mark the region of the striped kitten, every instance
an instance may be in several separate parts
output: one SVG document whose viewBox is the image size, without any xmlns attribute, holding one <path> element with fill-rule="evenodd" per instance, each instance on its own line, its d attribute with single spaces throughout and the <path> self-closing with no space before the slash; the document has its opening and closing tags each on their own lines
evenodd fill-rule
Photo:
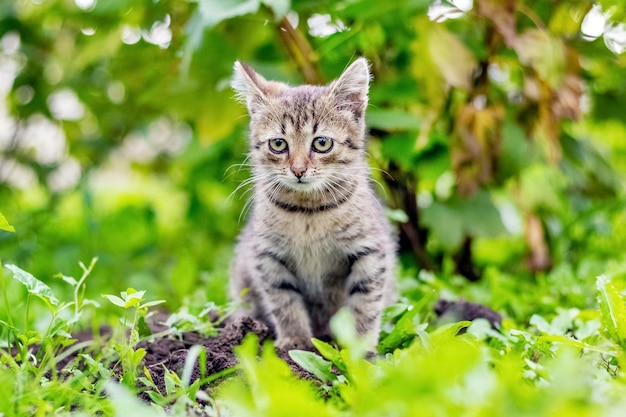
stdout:
<svg viewBox="0 0 626 417">
<path fill-rule="evenodd" d="M 395 298 L 394 266 L 396 261 L 394 240 L 381 206 L 369 184 L 369 173 L 365 151 L 365 114 L 370 76 L 367 60 L 359 58 L 338 79 L 326 86 L 307 85 L 292 87 L 280 82 L 268 81 L 244 64 L 236 62 L 233 87 L 247 106 L 250 114 L 250 159 L 253 175 L 254 191 L 251 217 L 239 238 L 231 273 L 231 291 L 234 298 L 242 301 L 247 313 L 270 324 L 276 332 L 276 346 L 280 348 L 310 348 L 312 337 L 329 338 L 329 319 L 342 307 L 347 306 L 355 317 L 357 333 L 368 339 L 372 348 L 377 344 L 382 309 Z"/>
</svg>

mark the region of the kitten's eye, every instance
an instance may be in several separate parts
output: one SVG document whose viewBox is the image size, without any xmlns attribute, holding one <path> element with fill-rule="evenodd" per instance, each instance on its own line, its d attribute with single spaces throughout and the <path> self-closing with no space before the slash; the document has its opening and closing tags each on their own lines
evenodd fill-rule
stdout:
<svg viewBox="0 0 626 417">
<path fill-rule="evenodd" d="M 288 147 L 287 143 L 284 139 L 278 138 L 273 138 L 275 139 L 270 139 L 268 143 L 270 151 L 271 151 L 278 154 L 286 152 Z"/>
<path fill-rule="evenodd" d="M 326 153 L 330 151 L 332 149 L 333 145 L 333 141 L 331 138 L 325 137 L 317 137 L 313 139 L 312 147 L 315 152 L 322 153 Z"/>
</svg>

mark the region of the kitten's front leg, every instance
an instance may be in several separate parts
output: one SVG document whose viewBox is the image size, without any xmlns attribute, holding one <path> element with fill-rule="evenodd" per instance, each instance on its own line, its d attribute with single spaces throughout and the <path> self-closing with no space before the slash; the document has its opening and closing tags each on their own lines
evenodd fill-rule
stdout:
<svg viewBox="0 0 626 417">
<path fill-rule="evenodd" d="M 256 272 L 260 274 L 258 282 L 263 286 L 261 293 L 263 306 L 274 326 L 276 337 L 275 347 L 280 348 L 307 348 L 312 347 L 312 335 L 310 319 L 301 293 L 298 287 L 295 275 L 290 269 L 287 262 L 278 255 L 269 251 L 263 251 L 258 256 L 256 268 Z"/>
<path fill-rule="evenodd" d="M 385 301 L 385 292 L 389 290 L 386 286 L 390 285 L 393 272 L 388 266 L 387 258 L 392 255 L 380 247 L 362 247 L 349 255 L 351 270 L 347 280 L 348 306 L 355 319 L 357 333 L 369 342 L 371 351 L 374 351 L 378 341 L 382 313 Z"/>
<path fill-rule="evenodd" d="M 291 349 L 295 348 L 300 349 L 312 347 L 312 334 L 310 320 L 303 301 L 301 294 L 292 288 L 290 284 L 284 284 L 288 281 L 284 281 L 277 286 L 272 286 L 266 290 L 266 296 L 270 306 L 274 308 L 269 313 L 270 318 L 273 322 L 276 333 L 276 338 L 275 347 L 280 348 Z"/>
</svg>

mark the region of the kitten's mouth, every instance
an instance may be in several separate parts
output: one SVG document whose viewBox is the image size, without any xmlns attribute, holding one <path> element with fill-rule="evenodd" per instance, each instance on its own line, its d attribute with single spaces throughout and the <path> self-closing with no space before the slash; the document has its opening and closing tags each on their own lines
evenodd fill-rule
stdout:
<svg viewBox="0 0 626 417">
<path fill-rule="evenodd" d="M 306 184 L 310 184 L 311 182 L 309 179 L 305 178 L 292 176 L 292 177 L 288 179 L 288 183 L 291 185 L 300 186 Z"/>
<path fill-rule="evenodd" d="M 298 178 L 293 178 L 289 180 L 287 185 L 294 190 L 299 191 L 310 191 L 313 183 L 310 179 Z"/>
</svg>

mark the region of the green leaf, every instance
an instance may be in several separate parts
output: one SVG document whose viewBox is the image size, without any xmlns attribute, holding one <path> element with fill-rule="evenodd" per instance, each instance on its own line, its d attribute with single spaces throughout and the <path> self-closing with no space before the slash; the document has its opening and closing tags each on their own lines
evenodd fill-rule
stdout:
<svg viewBox="0 0 626 417">
<path fill-rule="evenodd" d="M 127 308 L 134 307 L 138 305 L 141 301 L 141 298 L 133 297 L 129 297 L 129 298 L 125 300 L 125 303 L 124 307 Z"/>
<path fill-rule="evenodd" d="M 370 128 L 374 128 L 388 131 L 399 130 L 415 130 L 419 129 L 421 123 L 421 119 L 414 115 L 404 111 L 395 109 L 387 110 L 373 109 L 368 111 L 367 116 L 367 124 Z"/>
<path fill-rule="evenodd" d="M 401 133 L 393 133 L 386 137 L 381 143 L 381 147 L 382 155 L 386 158 L 388 158 L 400 165 L 404 170 L 413 170 L 415 166 L 416 153 L 414 148 L 417 136 L 417 133 L 413 132 L 403 132 Z"/>
<path fill-rule="evenodd" d="M 9 224 L 7 220 L 1 212 L 0 214 L 0 230 L 4 230 L 10 232 L 15 232 L 15 228 L 11 225 Z"/>
<path fill-rule="evenodd" d="M 62 274 L 58 274 L 54 277 L 60 278 L 65 282 L 72 286 L 77 286 L 75 285 L 79 282 L 76 279 L 70 276 L 66 276 Z"/>
<path fill-rule="evenodd" d="M 393 209 L 385 208 L 385 214 L 388 219 L 393 222 L 401 223 L 405 223 L 409 221 L 409 218 L 405 211 L 401 209 Z"/>
<path fill-rule="evenodd" d="M 588 3 L 582 2 L 568 2 L 555 6 L 555 11 L 552 15 L 549 24 L 550 31 L 556 35 L 567 37 L 576 36 L 580 30 L 581 22 L 575 17 L 584 15 L 588 9 Z"/>
<path fill-rule="evenodd" d="M 444 250 L 453 251 L 459 247 L 465 236 L 484 237 L 496 237 L 506 233 L 499 211 L 492 202 L 489 193 L 481 191 L 469 198 L 463 198 L 459 196 L 455 196 L 444 202 L 435 202 L 423 209 L 423 223 L 431 230 Z"/>
<path fill-rule="evenodd" d="M 13 274 L 13 278 L 22 283 L 30 293 L 55 306 L 59 304 L 59 300 L 54 295 L 51 288 L 36 278 L 31 274 L 14 265 L 6 265 L 6 268 L 10 270 Z"/>
<path fill-rule="evenodd" d="M 145 309 L 158 305 L 162 304 L 166 302 L 166 300 L 156 300 L 148 302 L 141 304 L 141 306 L 140 307 Z"/>
<path fill-rule="evenodd" d="M 145 356 L 147 351 L 143 348 L 138 348 L 133 352 L 132 356 L 132 360 L 133 364 L 138 365 Z"/>
<path fill-rule="evenodd" d="M 583 349 L 601 353 L 607 355 L 615 355 L 615 352 L 605 349 L 594 346 L 580 341 L 571 337 L 566 336 L 552 335 L 547 335 L 545 336 L 540 336 L 536 339 L 539 341 L 544 341 L 553 343 L 557 343 L 579 349 Z"/>
<path fill-rule="evenodd" d="M 114 295 L 106 294 L 102 294 L 102 297 L 106 299 L 115 305 L 120 306 L 118 307 L 126 308 L 125 301 L 119 297 Z"/>
<path fill-rule="evenodd" d="M 190 348 L 186 357 L 181 379 L 184 386 L 190 386 L 192 374 L 196 363 L 198 362 L 200 355 L 206 356 L 206 351 L 201 345 L 195 345 Z"/>
<path fill-rule="evenodd" d="M 181 380 L 175 372 L 166 369 L 164 377 L 164 381 L 166 389 L 166 394 L 170 395 L 176 392 L 176 388 L 181 386 L 182 384 Z"/>
<path fill-rule="evenodd" d="M 152 332 L 146 321 L 144 316 L 140 316 L 137 323 L 137 329 L 140 337 L 147 337 L 152 335 Z"/>
<path fill-rule="evenodd" d="M 451 323 L 443 325 L 435 330 L 430 336 L 432 343 L 435 345 L 441 342 L 445 342 L 458 335 L 459 331 L 470 326 L 473 323 L 470 321 L 458 321 L 460 322 Z"/>
<path fill-rule="evenodd" d="M 616 287 L 611 283 L 611 279 L 605 275 L 599 275 L 596 281 L 602 321 L 605 327 L 605 330 L 609 337 L 615 341 L 624 348 L 626 348 L 626 309 L 624 301 Z"/>
<path fill-rule="evenodd" d="M 295 377 L 286 362 L 277 357 L 274 346 L 268 343 L 264 344 L 261 354 L 259 358 L 258 338 L 250 332 L 244 339 L 243 343 L 234 349 L 238 359 L 241 378 L 233 378 L 232 383 L 224 384 L 220 396 L 220 401 L 224 404 L 229 415 L 238 416 L 289 416 L 296 415 L 304 417 L 310 417 L 339 416 L 329 400 L 327 405 L 320 397 L 319 393 L 309 381 L 305 381 Z"/>
<path fill-rule="evenodd" d="M 90 306 L 91 306 L 97 309 L 101 307 L 100 303 L 94 300 L 86 299 L 82 302 L 83 307 Z"/>
<path fill-rule="evenodd" d="M 525 168 L 520 174 L 519 187 L 521 204 L 527 211 L 534 211 L 538 209 L 544 209 L 556 211 L 562 208 L 565 204 L 563 194 L 569 181 L 561 170 L 557 167 L 541 164 L 534 164 Z"/>
<path fill-rule="evenodd" d="M 312 342 L 314 346 L 323 357 L 327 359 L 336 364 L 342 361 L 341 356 L 339 350 L 338 350 L 328 343 L 315 338 L 313 338 Z"/>
<path fill-rule="evenodd" d="M 435 202 L 423 210 L 423 223 L 432 231 L 434 236 L 443 249 L 450 251 L 454 250 L 460 246 L 464 237 L 464 225 L 463 220 L 457 208 L 451 206 L 445 203 Z"/>
<path fill-rule="evenodd" d="M 127 299 L 130 295 L 139 294 L 139 296 L 141 296 L 145 293 L 145 289 L 144 291 L 138 291 L 135 289 L 131 287 L 130 287 L 125 291 L 123 291 L 121 292 L 122 298 Z"/>
<path fill-rule="evenodd" d="M 226 2 L 222 0 L 203 0 L 199 2 L 198 8 L 204 29 L 210 28 L 227 19 L 252 13 L 255 13 L 259 8 L 261 1 L 259 0 L 230 0 Z"/>
<path fill-rule="evenodd" d="M 336 380 L 337 376 L 332 371 L 332 363 L 326 360 L 313 352 L 298 350 L 290 350 L 289 355 L 297 364 L 307 371 L 311 373 L 324 382 L 331 382 Z"/>
<path fill-rule="evenodd" d="M 340 345 L 343 348 L 347 349 L 352 360 L 363 358 L 369 349 L 369 341 L 359 335 L 356 330 L 356 324 L 355 319 L 351 311 L 347 308 L 342 308 L 330 319 L 330 328 L 333 334 Z"/>
<path fill-rule="evenodd" d="M 418 329 L 424 330 L 425 328 L 423 324 L 419 325 L 414 324 L 414 320 L 419 310 L 414 308 L 409 311 L 408 312 L 405 307 L 405 312 L 399 319 L 389 334 L 384 337 L 380 342 L 378 347 L 379 353 L 391 352 L 395 349 L 408 346 L 416 337 Z"/>
<path fill-rule="evenodd" d="M 144 298 L 145 291 L 136 291 L 133 289 L 129 289 L 125 292 L 122 292 L 122 297 L 125 302 L 125 308 L 128 308 L 136 306 L 142 302 Z"/>
<path fill-rule="evenodd" d="M 372 20 L 377 21 L 382 15 L 387 14 L 403 13 L 407 15 L 417 15 L 423 13 L 433 1 L 429 0 L 412 0 L 400 2 L 392 1 L 382 2 L 379 0 L 360 0 L 358 1 L 334 2 L 329 2 L 329 4 L 335 4 L 335 10 L 340 16 L 359 21 L 365 21 Z"/>
<path fill-rule="evenodd" d="M 148 391 L 145 393 L 149 396 L 150 400 L 157 404 L 161 405 L 165 405 L 168 403 L 167 402 L 164 396 L 157 392 L 153 391 Z"/>
<path fill-rule="evenodd" d="M 117 383 L 112 380 L 107 380 L 104 385 L 105 390 L 112 400 L 111 403 L 115 412 L 115 416 L 117 417 L 133 415 L 142 416 L 166 416 L 165 412 L 160 412 L 154 407 L 149 406 L 139 399 L 126 388 L 122 385 Z"/>
</svg>

